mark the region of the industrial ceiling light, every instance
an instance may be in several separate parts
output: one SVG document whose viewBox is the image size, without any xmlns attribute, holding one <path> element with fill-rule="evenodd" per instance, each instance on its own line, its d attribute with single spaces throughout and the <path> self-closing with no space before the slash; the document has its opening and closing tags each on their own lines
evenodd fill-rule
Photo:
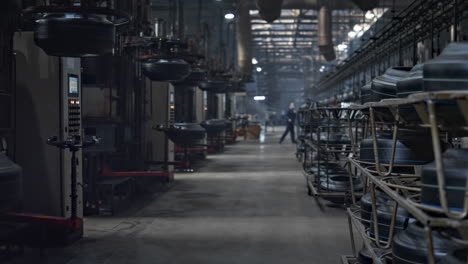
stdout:
<svg viewBox="0 0 468 264">
<path fill-rule="evenodd" d="M 357 34 L 355 31 L 350 31 L 348 34 L 349 37 L 351 38 L 355 38 Z"/>
<path fill-rule="evenodd" d="M 262 70 L 262 68 L 261 67 L 257 67 L 256 70 L 257 72 L 261 72 Z"/>
<path fill-rule="evenodd" d="M 254 65 L 258 64 L 258 60 L 256 58 L 252 58 L 252 64 Z"/>
<path fill-rule="evenodd" d="M 375 16 L 373 12 L 372 11 L 368 11 L 365 15 L 365 18 L 371 20 L 369 19 L 373 19 Z"/>
<path fill-rule="evenodd" d="M 357 24 L 353 27 L 353 30 L 356 32 L 360 32 L 363 28 L 361 25 Z"/>
<path fill-rule="evenodd" d="M 225 19 L 230 20 L 234 19 L 235 17 L 236 16 L 232 13 L 228 13 L 224 15 Z"/>
<path fill-rule="evenodd" d="M 348 46 L 345 44 L 339 44 L 337 47 L 339 51 L 343 51 L 347 49 Z"/>
<path fill-rule="evenodd" d="M 264 96 L 254 96 L 253 100 L 254 99 L 256 101 L 263 101 L 267 98 Z"/>
</svg>

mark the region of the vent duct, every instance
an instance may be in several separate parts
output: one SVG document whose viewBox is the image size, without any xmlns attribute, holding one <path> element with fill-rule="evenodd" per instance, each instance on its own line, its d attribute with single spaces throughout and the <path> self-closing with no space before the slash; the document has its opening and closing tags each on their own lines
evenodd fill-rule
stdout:
<svg viewBox="0 0 468 264">
<path fill-rule="evenodd" d="M 375 8 L 378 7 L 379 3 L 379 0 L 352 0 L 353 3 L 360 9 L 364 11 L 367 11 Z"/>
<path fill-rule="evenodd" d="M 320 53 L 322 54 L 326 61 L 332 61 L 336 59 L 335 51 L 334 49 L 332 35 L 332 18 L 330 9 L 328 7 L 322 6 L 319 11 L 318 29 L 319 47 Z"/>
<path fill-rule="evenodd" d="M 251 22 L 248 3 L 249 5 L 250 1 L 248 0 L 240 0 L 238 8 L 237 31 L 237 44 L 238 58 L 239 72 L 245 77 L 250 78 L 252 74 L 253 67 L 252 62 L 252 41 Z"/>
<path fill-rule="evenodd" d="M 283 0 L 256 0 L 256 5 L 259 11 L 260 17 L 265 20 L 269 23 L 273 22 L 281 16 L 281 11 L 283 3 Z"/>
</svg>

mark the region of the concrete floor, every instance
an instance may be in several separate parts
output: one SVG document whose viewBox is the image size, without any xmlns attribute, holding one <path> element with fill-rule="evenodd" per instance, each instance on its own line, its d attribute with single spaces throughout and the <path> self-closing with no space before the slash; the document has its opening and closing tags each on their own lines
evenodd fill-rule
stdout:
<svg viewBox="0 0 468 264">
<path fill-rule="evenodd" d="M 140 209 L 124 217 L 95 217 L 86 219 L 85 228 L 85 238 L 70 247 L 63 249 L 48 250 L 46 259 L 39 260 L 36 252 L 27 251 L 24 258 L 16 259 L 14 263 L 41 263 L 74 264 L 97 263 L 101 264 L 148 263 L 210 263 L 217 264 L 246 263 L 252 264 L 279 263 L 295 264 L 300 263 L 340 263 L 340 255 L 351 253 L 346 216 L 343 209 L 328 207 L 321 211 L 313 198 L 307 196 L 304 178 L 294 157 L 295 148 L 288 138 L 281 146 L 278 143 L 281 130 L 277 132 L 268 134 L 264 143 L 253 141 L 241 142 L 232 146 L 228 146 L 224 154 L 210 155 L 205 165 L 195 174 L 177 174 L 174 186 L 164 194 L 155 196 Z"/>
</svg>

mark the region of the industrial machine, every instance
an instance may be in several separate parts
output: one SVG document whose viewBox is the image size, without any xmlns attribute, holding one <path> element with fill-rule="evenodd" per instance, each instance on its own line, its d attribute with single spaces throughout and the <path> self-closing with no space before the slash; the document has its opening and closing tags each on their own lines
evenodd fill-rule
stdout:
<svg viewBox="0 0 468 264">
<path fill-rule="evenodd" d="M 174 161 L 174 144 L 164 133 L 160 133 L 154 130 L 154 126 L 157 125 L 172 126 L 175 122 L 175 93 L 174 86 L 168 82 L 152 81 L 146 78 L 147 95 L 148 93 L 147 101 L 145 105 L 145 148 L 146 146 L 145 152 L 146 154 L 145 159 L 148 164 L 159 164 L 163 166 L 162 170 L 168 173 L 168 180 L 170 181 L 174 179 L 174 163 L 170 163 Z"/>
<path fill-rule="evenodd" d="M 54 148 L 48 145 L 48 137 L 56 136 L 53 141 L 65 142 L 70 139 L 74 139 L 74 145 L 80 145 L 82 136 L 81 115 L 81 87 L 80 58 L 52 57 L 45 54 L 34 42 L 33 32 L 23 32 L 15 35 L 14 40 L 14 46 L 16 62 L 16 72 L 24 73 L 26 77 L 18 76 L 16 80 L 17 85 L 16 96 L 16 110 L 15 121 L 16 127 L 15 160 L 23 169 L 23 188 L 26 195 L 23 201 L 23 212 L 14 215 L 21 221 L 29 222 L 39 221 L 44 222 L 54 233 L 57 244 L 66 244 L 82 236 L 82 172 L 81 147 L 73 151 L 67 148 Z M 70 225 L 71 216 L 79 223 Z M 76 163 L 73 169 L 71 161 L 73 156 Z M 74 168 L 74 179 L 70 177 Z M 46 243 L 50 242 L 42 240 L 38 243 Z"/>
</svg>

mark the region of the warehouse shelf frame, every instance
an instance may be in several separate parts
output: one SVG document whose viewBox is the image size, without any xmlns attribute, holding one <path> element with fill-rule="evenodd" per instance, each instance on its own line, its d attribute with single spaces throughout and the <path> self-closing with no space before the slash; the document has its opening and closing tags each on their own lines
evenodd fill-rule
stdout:
<svg viewBox="0 0 468 264">
<path fill-rule="evenodd" d="M 306 179 L 308 191 L 309 195 L 325 198 L 342 198 L 347 201 L 351 196 L 353 185 L 350 190 L 342 191 L 330 191 L 321 187 L 321 167 L 325 166 L 324 170 L 327 177 L 326 185 L 328 189 L 330 185 L 330 179 L 328 178 L 330 165 L 335 164 L 342 167 L 346 173 L 345 169 L 347 165 L 346 156 L 351 154 L 356 155 L 357 148 L 355 143 L 360 135 L 360 130 L 353 130 L 351 125 L 356 124 L 357 127 L 361 122 L 360 111 L 351 109 L 332 107 L 310 107 L 308 117 L 309 117 L 308 124 L 310 127 L 310 132 L 305 140 L 305 147 L 310 151 L 305 151 L 302 163 L 303 167 L 303 173 Z M 349 138 L 349 142 L 339 142 L 330 141 L 330 136 L 333 129 L 337 136 L 345 136 Z M 307 152 L 311 155 L 315 152 L 317 156 L 316 161 L 312 160 L 307 165 Z M 311 167 L 316 167 L 317 171 L 313 173 L 308 172 Z M 334 156 L 336 160 L 330 160 L 330 156 Z M 325 138 L 321 139 L 323 134 L 325 134 Z M 352 178 L 349 184 L 353 184 Z M 331 123 L 335 120 L 335 124 Z"/>
<path fill-rule="evenodd" d="M 343 255 L 342 257 L 341 255 L 341 260 L 342 264 L 357 264 L 359 263 L 356 257 L 348 255 Z"/>
<path fill-rule="evenodd" d="M 440 92 L 424 92 L 411 95 L 405 99 L 386 99 L 379 102 L 350 106 L 351 109 L 360 110 L 369 114 L 369 122 L 374 142 L 375 166 L 374 170 L 369 169 L 369 164 L 358 160 L 354 157 L 349 157 L 348 160 L 351 167 L 356 169 L 364 177 L 369 181 L 372 203 L 372 213 L 373 219 L 377 219 L 375 190 L 378 188 L 389 196 L 394 202 L 394 208 L 390 228 L 390 237 L 387 244 L 391 243 L 398 206 L 403 207 L 425 227 L 429 255 L 428 259 L 431 264 L 436 262 L 434 253 L 432 232 L 438 228 L 449 228 L 457 230 L 461 238 L 450 237 L 454 241 L 461 244 L 468 245 L 468 197 L 465 196 L 462 212 L 453 212 L 448 206 L 444 168 L 442 157 L 442 147 L 440 141 L 442 132 L 452 132 L 460 136 L 466 136 L 468 132 L 468 91 L 442 91 Z M 393 167 L 397 136 L 399 127 L 415 127 L 430 128 L 435 160 L 441 209 L 436 209 L 418 204 L 415 199 L 415 195 L 408 192 L 417 193 L 421 189 L 411 186 L 406 186 L 400 182 L 391 183 L 392 179 L 401 179 L 402 175 L 393 173 Z M 393 127 L 393 143 L 390 164 L 383 164 L 379 162 L 376 132 L 377 118 L 384 119 Z M 385 249 L 386 245 L 382 245 L 378 237 L 378 221 L 374 221 L 375 240 L 366 235 L 366 230 L 360 226 L 361 222 L 352 209 L 348 207 L 348 215 L 350 223 L 350 230 L 353 243 L 353 225 L 364 240 L 367 248 L 372 252 L 374 261 L 380 263 L 372 245 Z M 436 105 L 438 101 L 451 101 L 455 103 L 463 119 L 464 125 L 458 122 L 462 120 L 449 120 L 447 125 L 441 125 L 438 121 L 438 112 Z M 402 106 L 411 106 L 415 108 L 420 120 L 412 122 L 404 121 L 404 115 L 401 120 L 398 109 Z M 403 177 L 419 177 L 416 175 L 403 175 Z M 468 194 L 468 180 L 464 190 Z M 433 212 L 446 215 L 435 216 Z M 349 169 L 351 178 L 354 170 Z M 393 114 L 393 121 L 389 115 L 389 113 Z"/>
</svg>

